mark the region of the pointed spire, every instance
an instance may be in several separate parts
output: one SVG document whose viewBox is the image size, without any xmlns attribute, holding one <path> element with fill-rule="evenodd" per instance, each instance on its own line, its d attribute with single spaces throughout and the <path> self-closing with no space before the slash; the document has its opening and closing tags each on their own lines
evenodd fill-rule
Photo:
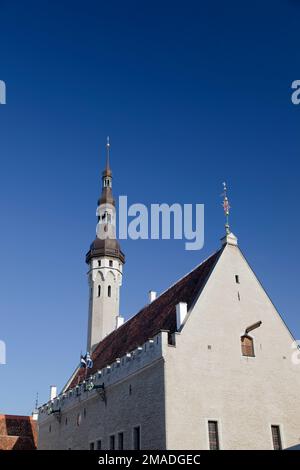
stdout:
<svg viewBox="0 0 300 470">
<path fill-rule="evenodd" d="M 226 182 L 223 182 L 223 190 L 224 188 L 223 196 L 224 198 L 222 203 L 226 219 L 225 228 L 225 229 L 227 236 L 230 232 L 229 218 L 230 210 L 230 206 L 229 201 L 227 195 L 227 187 Z"/>
<path fill-rule="evenodd" d="M 111 177 L 112 176 L 112 172 L 110 168 L 110 141 L 109 136 L 107 136 L 106 149 L 106 166 L 104 172 L 103 170 L 103 175 L 104 177 L 109 176 Z"/>
<path fill-rule="evenodd" d="M 108 203 L 114 205 L 115 205 L 115 203 L 112 192 L 112 172 L 110 166 L 110 142 L 109 137 L 107 137 L 106 148 L 106 165 L 104 170 L 102 173 L 102 193 L 99 200 L 98 201 L 98 205 Z"/>
</svg>

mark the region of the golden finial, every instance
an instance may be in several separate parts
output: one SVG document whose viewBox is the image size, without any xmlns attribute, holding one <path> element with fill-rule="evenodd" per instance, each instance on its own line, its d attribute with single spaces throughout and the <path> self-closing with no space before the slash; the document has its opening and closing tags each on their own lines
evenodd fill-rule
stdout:
<svg viewBox="0 0 300 470">
<path fill-rule="evenodd" d="M 227 187 L 226 182 L 223 182 L 223 191 L 224 189 L 223 196 L 224 198 L 222 203 L 226 219 L 226 220 L 225 228 L 227 236 L 230 232 L 229 220 L 230 208 L 229 201 L 227 195 Z"/>
</svg>

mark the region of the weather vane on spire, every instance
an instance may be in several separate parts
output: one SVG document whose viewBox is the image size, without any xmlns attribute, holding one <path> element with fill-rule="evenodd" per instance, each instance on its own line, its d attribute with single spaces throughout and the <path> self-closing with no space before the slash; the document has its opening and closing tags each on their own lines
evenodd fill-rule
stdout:
<svg viewBox="0 0 300 470">
<path fill-rule="evenodd" d="M 226 228 L 226 234 L 229 234 L 230 232 L 229 220 L 230 208 L 229 201 L 227 195 L 227 187 L 226 182 L 223 182 L 223 187 L 224 191 L 222 195 L 224 196 L 223 203 L 222 203 L 226 219 L 225 230 Z"/>
</svg>

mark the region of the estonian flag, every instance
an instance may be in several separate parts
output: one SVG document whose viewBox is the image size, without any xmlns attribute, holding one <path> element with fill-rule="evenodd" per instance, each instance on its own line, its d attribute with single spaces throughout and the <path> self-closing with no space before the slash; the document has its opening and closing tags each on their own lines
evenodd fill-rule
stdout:
<svg viewBox="0 0 300 470">
<path fill-rule="evenodd" d="M 92 368 L 93 366 L 93 362 L 89 353 L 88 351 L 86 354 L 85 360 L 86 358 L 86 367 L 88 368 Z"/>
<path fill-rule="evenodd" d="M 87 352 L 85 356 L 82 356 L 81 354 L 80 363 L 80 367 L 85 368 L 92 368 L 93 366 L 93 362 L 92 360 L 89 352 Z"/>
<path fill-rule="evenodd" d="M 86 368 L 87 365 L 86 360 L 86 356 L 82 356 L 81 354 L 80 361 L 80 367 L 85 368 Z"/>
</svg>

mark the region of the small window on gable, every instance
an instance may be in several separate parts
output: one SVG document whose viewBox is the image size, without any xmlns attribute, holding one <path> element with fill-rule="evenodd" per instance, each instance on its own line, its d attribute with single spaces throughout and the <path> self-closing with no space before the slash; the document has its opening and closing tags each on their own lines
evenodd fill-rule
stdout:
<svg viewBox="0 0 300 470">
<path fill-rule="evenodd" d="M 111 297 L 111 287 L 109 284 L 108 289 L 108 297 Z"/>
<path fill-rule="evenodd" d="M 237 284 L 241 284 L 240 283 L 239 275 L 235 275 L 235 280 Z"/>
<path fill-rule="evenodd" d="M 98 285 L 98 297 L 102 296 L 101 295 L 101 285 Z"/>
<path fill-rule="evenodd" d="M 109 266 L 112 267 L 113 267 L 113 261 L 111 260 L 109 260 Z"/>
<path fill-rule="evenodd" d="M 245 335 L 241 337 L 241 343 L 242 355 L 244 356 L 253 357 L 255 356 L 254 351 L 254 345 L 253 338 L 247 335 Z"/>
</svg>

